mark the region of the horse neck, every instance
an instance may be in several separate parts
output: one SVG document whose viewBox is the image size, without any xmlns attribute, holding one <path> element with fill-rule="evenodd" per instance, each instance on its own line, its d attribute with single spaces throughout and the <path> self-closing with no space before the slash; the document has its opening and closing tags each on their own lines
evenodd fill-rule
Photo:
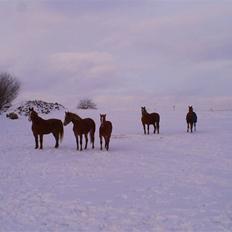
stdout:
<svg viewBox="0 0 232 232">
<path fill-rule="evenodd" d="M 107 123 L 106 119 L 105 121 L 102 121 L 101 123 L 101 127 L 105 127 Z"/>
<path fill-rule="evenodd" d="M 142 116 L 145 117 L 149 117 L 150 115 L 147 111 L 143 111 L 145 112 L 142 112 Z"/>
<path fill-rule="evenodd" d="M 72 115 L 75 120 L 82 120 L 82 118 L 76 114 L 73 113 Z"/>
<path fill-rule="evenodd" d="M 33 119 L 32 117 L 32 122 L 35 123 L 43 121 L 45 121 L 45 120 L 37 115 L 36 116 L 35 115 Z"/>
<path fill-rule="evenodd" d="M 106 118 L 101 118 L 100 123 L 101 121 L 101 125 L 105 123 L 106 122 Z"/>
<path fill-rule="evenodd" d="M 69 114 L 71 115 L 70 119 L 72 123 L 76 123 L 81 120 L 83 119 L 77 115 L 73 113 Z"/>
</svg>

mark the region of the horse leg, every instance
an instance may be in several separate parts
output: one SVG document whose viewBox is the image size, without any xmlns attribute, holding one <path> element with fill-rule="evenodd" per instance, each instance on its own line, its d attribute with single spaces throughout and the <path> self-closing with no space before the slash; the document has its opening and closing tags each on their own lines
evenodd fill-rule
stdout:
<svg viewBox="0 0 232 232">
<path fill-rule="evenodd" d="M 107 147 L 108 143 L 107 145 L 107 136 L 104 136 L 105 144 L 105 149 L 108 150 Z"/>
<path fill-rule="evenodd" d="M 85 134 L 85 149 L 87 149 L 88 139 L 88 134 Z"/>
<path fill-rule="evenodd" d="M 193 123 L 191 123 L 190 126 L 191 134 L 193 131 Z"/>
<path fill-rule="evenodd" d="M 144 134 L 146 134 L 146 128 L 144 123 L 143 122 Z"/>
<path fill-rule="evenodd" d="M 75 134 L 76 142 L 77 150 L 79 150 L 79 145 L 78 136 L 79 135 Z"/>
<path fill-rule="evenodd" d="M 94 142 L 95 138 L 94 137 L 94 132 L 95 134 L 94 130 L 91 130 L 90 135 L 90 140 L 92 144 L 92 149 L 94 149 Z"/>
<path fill-rule="evenodd" d="M 187 123 L 187 132 L 189 132 L 189 123 Z"/>
<path fill-rule="evenodd" d="M 100 148 L 102 151 L 102 136 L 100 134 Z"/>
<path fill-rule="evenodd" d="M 82 133 L 80 136 L 80 151 L 84 150 L 82 148 L 83 135 Z"/>
<path fill-rule="evenodd" d="M 154 128 L 154 135 L 156 132 L 156 127 L 155 123 L 153 124 Z"/>
<path fill-rule="evenodd" d="M 107 152 L 109 150 L 109 146 L 110 138 L 111 137 L 107 136 L 107 147 L 106 145 Z"/>
<path fill-rule="evenodd" d="M 39 135 L 40 141 L 40 149 L 43 149 L 43 135 L 41 134 Z"/>
<path fill-rule="evenodd" d="M 34 132 L 35 144 L 35 149 L 38 149 L 38 134 L 35 134 Z"/>
<path fill-rule="evenodd" d="M 194 131 L 196 131 L 196 123 L 194 123 Z"/>
<path fill-rule="evenodd" d="M 159 134 L 159 122 L 156 122 L 157 133 Z"/>
<path fill-rule="evenodd" d="M 55 134 L 57 133 L 53 133 L 53 137 L 54 136 L 56 141 L 55 148 L 58 148 L 59 146 L 59 133 Z"/>
<path fill-rule="evenodd" d="M 149 135 L 149 124 L 147 124 L 147 129 Z"/>
</svg>

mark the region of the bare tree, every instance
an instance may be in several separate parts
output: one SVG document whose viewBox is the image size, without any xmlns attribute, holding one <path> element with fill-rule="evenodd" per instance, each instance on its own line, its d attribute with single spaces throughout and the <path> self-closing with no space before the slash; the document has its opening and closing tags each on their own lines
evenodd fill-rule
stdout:
<svg viewBox="0 0 232 232">
<path fill-rule="evenodd" d="M 0 72 L 0 111 L 2 111 L 3 110 L 5 106 L 9 105 L 18 95 L 20 88 L 21 85 L 19 81 L 9 73 L 2 72 L 1 74 Z"/>
<path fill-rule="evenodd" d="M 95 103 L 90 99 L 87 98 L 85 99 L 80 100 L 80 101 L 77 107 L 79 109 L 97 109 L 97 107 Z"/>
</svg>

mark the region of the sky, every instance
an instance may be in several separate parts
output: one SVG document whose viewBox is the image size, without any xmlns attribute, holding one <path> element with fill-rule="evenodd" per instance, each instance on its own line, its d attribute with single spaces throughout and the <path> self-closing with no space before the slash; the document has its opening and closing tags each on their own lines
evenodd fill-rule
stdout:
<svg viewBox="0 0 232 232">
<path fill-rule="evenodd" d="M 33 0 L 11 1 L 0 0 L 0 72 L 9 72 L 20 80 L 23 86 L 17 101 L 39 99 L 51 102 L 58 102 L 70 107 L 76 106 L 80 99 L 87 98 L 93 99 L 99 107 L 132 108 L 144 105 L 154 109 L 176 106 L 185 107 L 190 104 L 200 108 L 232 108 L 232 26 L 232 0 L 66 0 L 37 1 Z"/>
</svg>

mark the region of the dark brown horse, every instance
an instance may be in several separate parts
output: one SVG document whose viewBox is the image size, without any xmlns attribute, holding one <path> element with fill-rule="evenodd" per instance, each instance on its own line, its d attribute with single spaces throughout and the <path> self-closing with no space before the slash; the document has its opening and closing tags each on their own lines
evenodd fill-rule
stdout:
<svg viewBox="0 0 232 232">
<path fill-rule="evenodd" d="M 159 134 L 159 128 L 160 116 L 159 114 L 154 112 L 155 113 L 149 113 L 147 112 L 145 107 L 141 107 L 142 116 L 141 119 L 143 126 L 144 130 L 144 134 L 146 134 L 146 124 L 147 126 L 147 134 L 149 134 L 149 125 L 153 125 L 154 127 L 154 133 L 156 133 L 156 129 L 158 134 Z"/>
<path fill-rule="evenodd" d="M 193 107 L 191 106 L 187 107 L 189 108 L 189 111 L 186 116 L 187 127 L 187 131 L 188 133 L 190 128 L 191 133 L 193 132 L 193 128 L 194 126 L 194 131 L 196 131 L 197 116 L 195 112 L 193 111 Z"/>
<path fill-rule="evenodd" d="M 101 151 L 102 149 L 102 142 L 103 138 L 102 140 L 103 137 L 105 141 L 105 147 L 107 151 L 109 150 L 109 146 L 112 130 L 112 123 L 110 121 L 106 121 L 106 114 L 100 114 L 100 120 L 101 124 L 99 129 L 100 145 Z"/>
<path fill-rule="evenodd" d="M 55 148 L 58 148 L 59 146 L 59 139 L 61 143 L 61 141 L 63 137 L 63 133 L 64 133 L 62 121 L 58 119 L 48 119 L 46 120 L 38 116 L 37 112 L 35 112 L 33 108 L 29 108 L 29 120 L 32 121 L 32 130 L 35 140 L 35 149 L 37 149 L 39 145 L 38 142 L 38 138 L 39 136 L 40 144 L 40 149 L 43 149 L 43 135 L 46 134 L 52 133 L 55 138 L 56 141 Z"/>
<path fill-rule="evenodd" d="M 82 152 L 82 145 L 83 135 L 85 135 L 85 149 L 87 149 L 88 139 L 88 132 L 90 135 L 90 139 L 92 144 L 92 148 L 94 148 L 94 141 L 95 127 L 95 123 L 93 119 L 89 118 L 82 119 L 82 118 L 75 114 L 70 112 L 65 112 L 64 126 L 68 125 L 71 121 L 73 124 L 73 130 L 76 140 L 77 150 L 79 150 L 79 146 L 78 135 L 80 138 L 80 149 Z"/>
</svg>

